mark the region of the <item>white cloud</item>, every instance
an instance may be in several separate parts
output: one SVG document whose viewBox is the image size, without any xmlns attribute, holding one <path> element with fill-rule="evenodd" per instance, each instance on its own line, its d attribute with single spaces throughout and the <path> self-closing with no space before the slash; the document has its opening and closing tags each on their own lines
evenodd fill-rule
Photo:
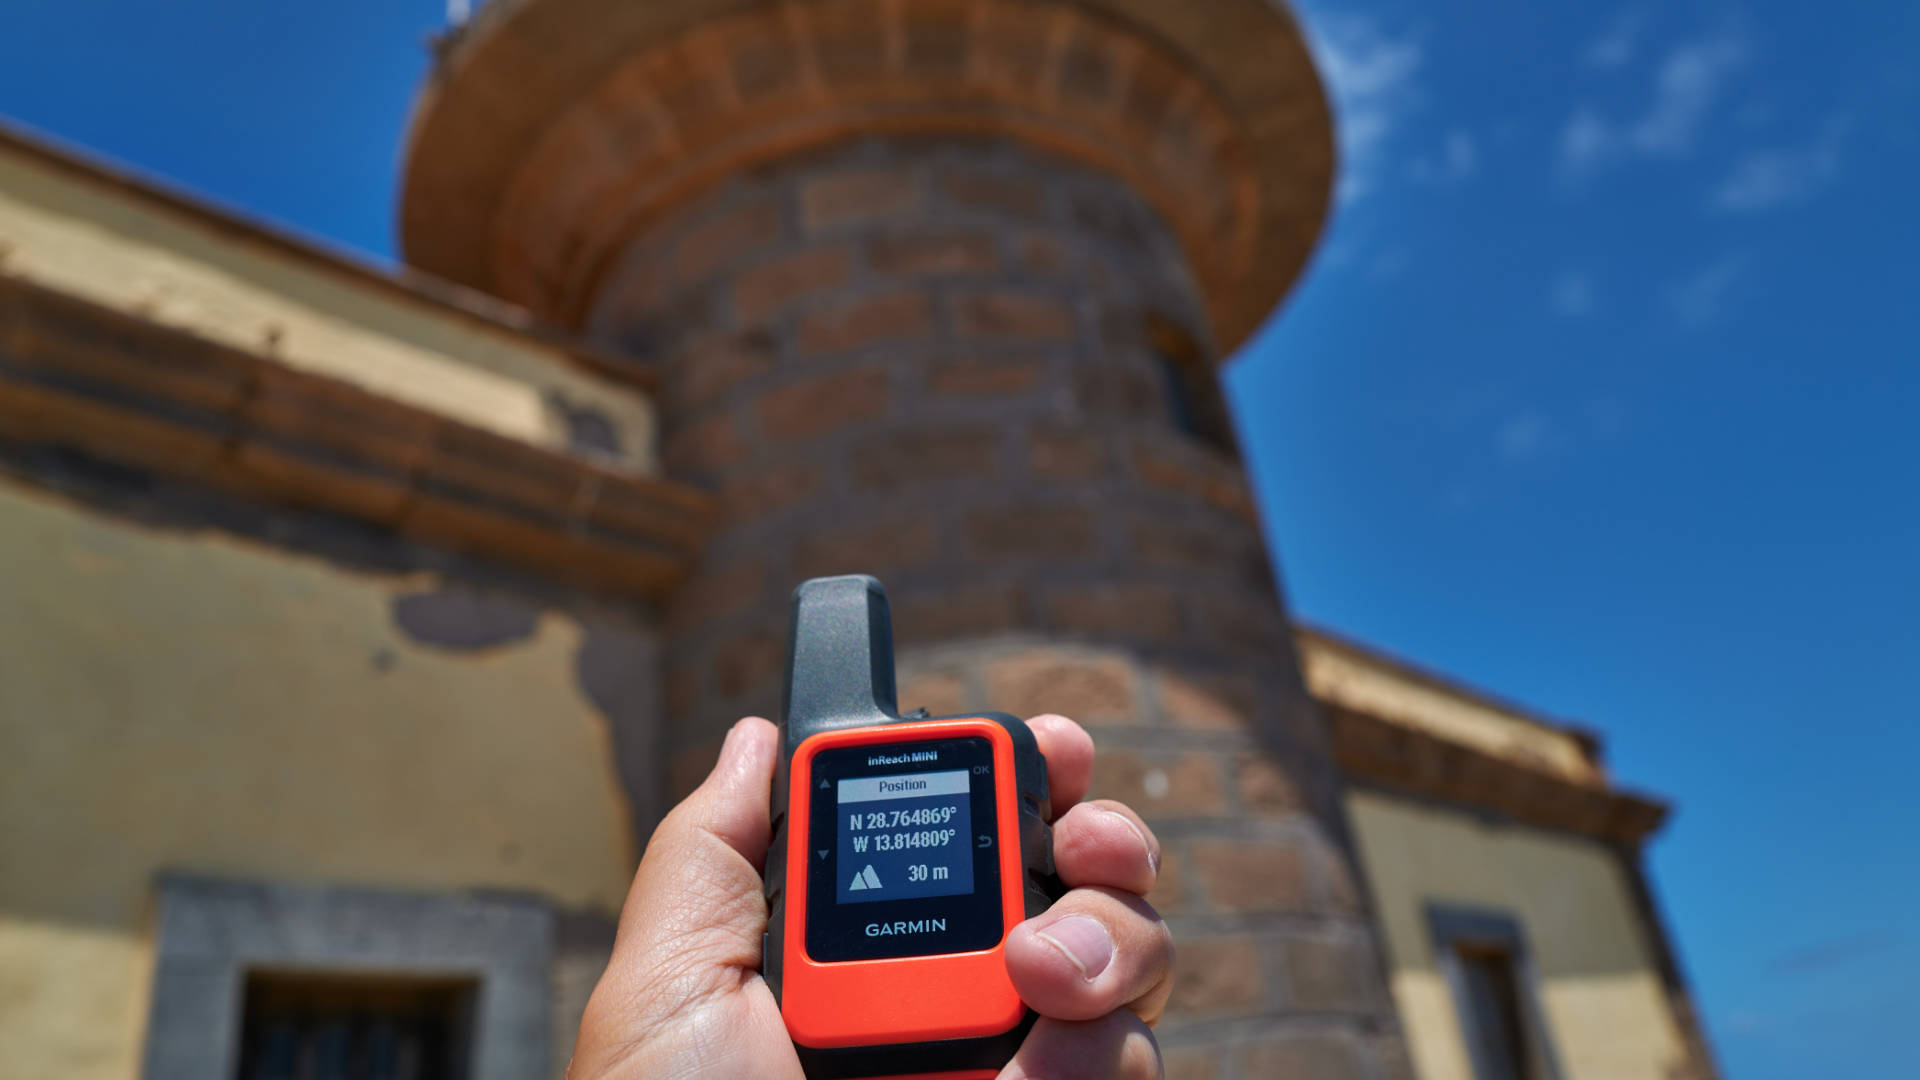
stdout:
<svg viewBox="0 0 1920 1080">
<path fill-rule="evenodd" d="M 1616 15 L 1606 31 L 1590 43 L 1582 56 L 1588 67 L 1600 69 L 1612 69 L 1624 66 L 1635 58 L 1645 20 L 1638 11 L 1625 11 Z"/>
<path fill-rule="evenodd" d="M 1676 158 L 1691 153 L 1731 78 L 1747 60 L 1748 50 L 1743 36 L 1730 30 L 1679 46 L 1670 51 L 1656 72 L 1649 106 L 1637 119 L 1612 123 L 1590 105 L 1580 106 L 1562 132 L 1560 155 L 1562 170 L 1569 178 L 1583 178 L 1601 165 L 1629 157 Z"/>
<path fill-rule="evenodd" d="M 1692 274 L 1675 282 L 1667 291 L 1667 300 L 1676 318 L 1683 324 L 1694 327 L 1702 327 L 1717 321 L 1725 310 L 1730 293 L 1744 269 L 1746 259 L 1740 254 L 1729 254 L 1711 263 Z"/>
<path fill-rule="evenodd" d="M 1477 174 L 1480 162 L 1477 141 L 1471 133 L 1457 129 L 1448 133 L 1437 159 L 1424 156 L 1414 162 L 1410 169 L 1411 178 L 1421 182 L 1452 184 L 1461 183 Z"/>
<path fill-rule="evenodd" d="M 1416 79 L 1423 60 L 1423 44 L 1411 35 L 1395 36 L 1370 16 L 1322 14 L 1309 10 L 1305 21 L 1309 42 L 1329 89 L 1333 103 L 1344 165 L 1336 197 L 1348 205 L 1374 190 L 1385 161 L 1387 147 L 1405 116 L 1418 102 Z"/>
<path fill-rule="evenodd" d="M 1840 169 L 1840 145 L 1845 129 L 1845 122 L 1836 120 L 1828 126 L 1827 132 L 1813 144 L 1797 147 L 1780 147 L 1753 151 L 1738 161 L 1731 172 L 1711 195 L 1711 206 L 1720 212 L 1737 213 L 1762 211 L 1807 199 L 1834 180 Z"/>
<path fill-rule="evenodd" d="M 1746 59 L 1747 48 L 1739 37 L 1725 34 L 1681 47 L 1671 53 L 1661 67 L 1653 107 L 1627 134 L 1632 145 L 1645 153 L 1675 156 L 1690 152 L 1707 117 L 1721 95 L 1727 80 Z"/>
<path fill-rule="evenodd" d="M 1478 171 L 1478 154 L 1474 138 L 1466 132 L 1457 130 L 1450 133 L 1447 140 L 1443 168 L 1446 176 L 1455 180 L 1464 180 Z"/>
<path fill-rule="evenodd" d="M 1568 318 L 1580 318 L 1592 315 L 1598 303 L 1591 277 L 1581 272 L 1568 270 L 1560 274 L 1553 284 L 1549 297 L 1550 307 L 1554 314 Z"/>
<path fill-rule="evenodd" d="M 1606 122 L 1591 107 L 1582 105 L 1574 114 L 1563 131 L 1561 139 L 1560 156 L 1563 170 L 1573 175 L 1584 175 L 1590 172 L 1615 150 L 1616 137 Z"/>
<path fill-rule="evenodd" d="M 1545 449 L 1554 432 L 1552 421 L 1539 410 L 1529 409 L 1508 419 L 1500 425 L 1495 434 L 1496 445 L 1503 456 L 1512 461 L 1526 461 L 1535 458 Z"/>
</svg>

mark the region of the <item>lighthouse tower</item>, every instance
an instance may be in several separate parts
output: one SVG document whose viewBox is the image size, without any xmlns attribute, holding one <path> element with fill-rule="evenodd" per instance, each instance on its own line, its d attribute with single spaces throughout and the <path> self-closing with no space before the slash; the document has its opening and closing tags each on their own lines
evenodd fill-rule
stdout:
<svg viewBox="0 0 1920 1080">
<path fill-rule="evenodd" d="M 887 582 L 899 635 L 902 708 L 1065 712 L 1088 724 L 1102 747 L 1096 793 L 1125 799 L 1146 813 L 1167 848 L 1158 905 L 1180 942 L 1180 976 L 1162 1036 L 1172 1076 L 1387 1079 L 1404 1069 L 1319 715 L 1302 688 L 1285 612 L 1216 371 L 1277 306 L 1310 252 L 1326 212 L 1335 163 L 1327 104 L 1294 19 L 1273 0 L 493 0 L 446 47 L 410 130 L 399 224 L 406 260 L 427 272 L 509 300 L 596 343 L 655 391 L 668 474 L 716 493 L 720 517 L 693 570 L 659 610 L 658 768 L 667 787 L 683 789 L 711 763 L 714 740 L 737 716 L 777 710 L 788 591 L 806 576 L 869 571 Z"/>
</svg>

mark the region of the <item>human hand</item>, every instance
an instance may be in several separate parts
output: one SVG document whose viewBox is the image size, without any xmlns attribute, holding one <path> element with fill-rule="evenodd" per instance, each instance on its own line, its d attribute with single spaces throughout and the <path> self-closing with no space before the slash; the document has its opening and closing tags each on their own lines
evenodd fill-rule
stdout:
<svg viewBox="0 0 1920 1080">
<path fill-rule="evenodd" d="M 767 914 L 760 874 L 770 840 L 770 791 L 779 748 L 778 730 L 766 720 L 751 717 L 734 725 L 707 780 L 663 820 L 649 843 L 622 912 L 613 957 L 589 1000 L 568 1074 L 569 1080 L 801 1080 L 803 1074 L 773 995 L 758 970 Z M 1151 1033 L 1171 990 L 1172 943 L 1167 927 L 1142 897 L 1154 884 L 1160 860 L 1158 841 L 1137 814 L 1115 801 L 1082 802 L 1090 783 L 1094 747 L 1085 730 L 1062 716 L 1039 716 L 1028 723 L 1048 763 L 1056 868 L 1069 891 L 1042 914 L 1010 932 L 1004 953 L 1012 983 L 1039 1019 L 999 1080 L 1151 1080 L 1162 1075 L 1159 1050 Z"/>
</svg>

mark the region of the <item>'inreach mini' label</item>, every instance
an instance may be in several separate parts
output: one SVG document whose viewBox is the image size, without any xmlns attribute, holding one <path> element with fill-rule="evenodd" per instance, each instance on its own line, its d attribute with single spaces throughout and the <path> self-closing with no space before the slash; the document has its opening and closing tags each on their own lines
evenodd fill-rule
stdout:
<svg viewBox="0 0 1920 1080">
<path fill-rule="evenodd" d="M 868 757 L 868 766 L 901 764 L 913 762 L 922 762 L 937 761 L 939 756 L 938 751 L 915 751 L 901 754 L 878 754 Z"/>
</svg>

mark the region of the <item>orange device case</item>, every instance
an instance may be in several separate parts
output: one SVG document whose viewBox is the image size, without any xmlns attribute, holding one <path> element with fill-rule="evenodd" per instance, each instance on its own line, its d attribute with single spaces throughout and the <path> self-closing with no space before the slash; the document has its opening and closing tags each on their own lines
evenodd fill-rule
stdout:
<svg viewBox="0 0 1920 1080">
<path fill-rule="evenodd" d="M 812 759 L 819 751 L 842 747 L 972 736 L 986 737 L 992 745 L 996 776 L 1013 777 L 1015 769 L 1011 738 L 1001 725 L 985 718 L 910 722 L 823 733 L 808 738 L 794 753 L 790 785 L 783 1016 L 795 1043 L 815 1049 L 995 1036 L 1017 1027 L 1027 1010 L 1011 984 L 1004 962 L 1004 936 L 990 949 L 963 953 L 831 963 L 815 962 L 805 951 L 807 901 L 806 856 L 810 825 Z M 1006 843 L 1003 830 L 999 850 L 1001 905 L 1007 928 L 1025 919 L 1019 845 Z M 1013 783 L 996 783 L 996 815 L 999 822 L 1019 821 Z"/>
<path fill-rule="evenodd" d="M 1023 721 L 997 712 L 945 718 L 896 716 L 890 618 L 883 588 L 869 576 L 809 580 L 795 591 L 783 728 L 785 747 L 773 794 L 774 840 L 765 873 L 770 922 L 763 946 L 763 971 L 808 1076 L 870 1080 L 991 1080 L 1019 1046 L 1035 1019 L 1013 987 L 1003 958 L 1006 933 L 1015 925 L 1044 911 L 1062 891 L 1054 874 L 1045 759 Z M 810 957 L 806 944 L 813 761 L 823 751 L 857 746 L 971 737 L 985 738 L 991 747 L 1001 929 L 992 947 L 955 953 L 824 962 Z"/>
</svg>

